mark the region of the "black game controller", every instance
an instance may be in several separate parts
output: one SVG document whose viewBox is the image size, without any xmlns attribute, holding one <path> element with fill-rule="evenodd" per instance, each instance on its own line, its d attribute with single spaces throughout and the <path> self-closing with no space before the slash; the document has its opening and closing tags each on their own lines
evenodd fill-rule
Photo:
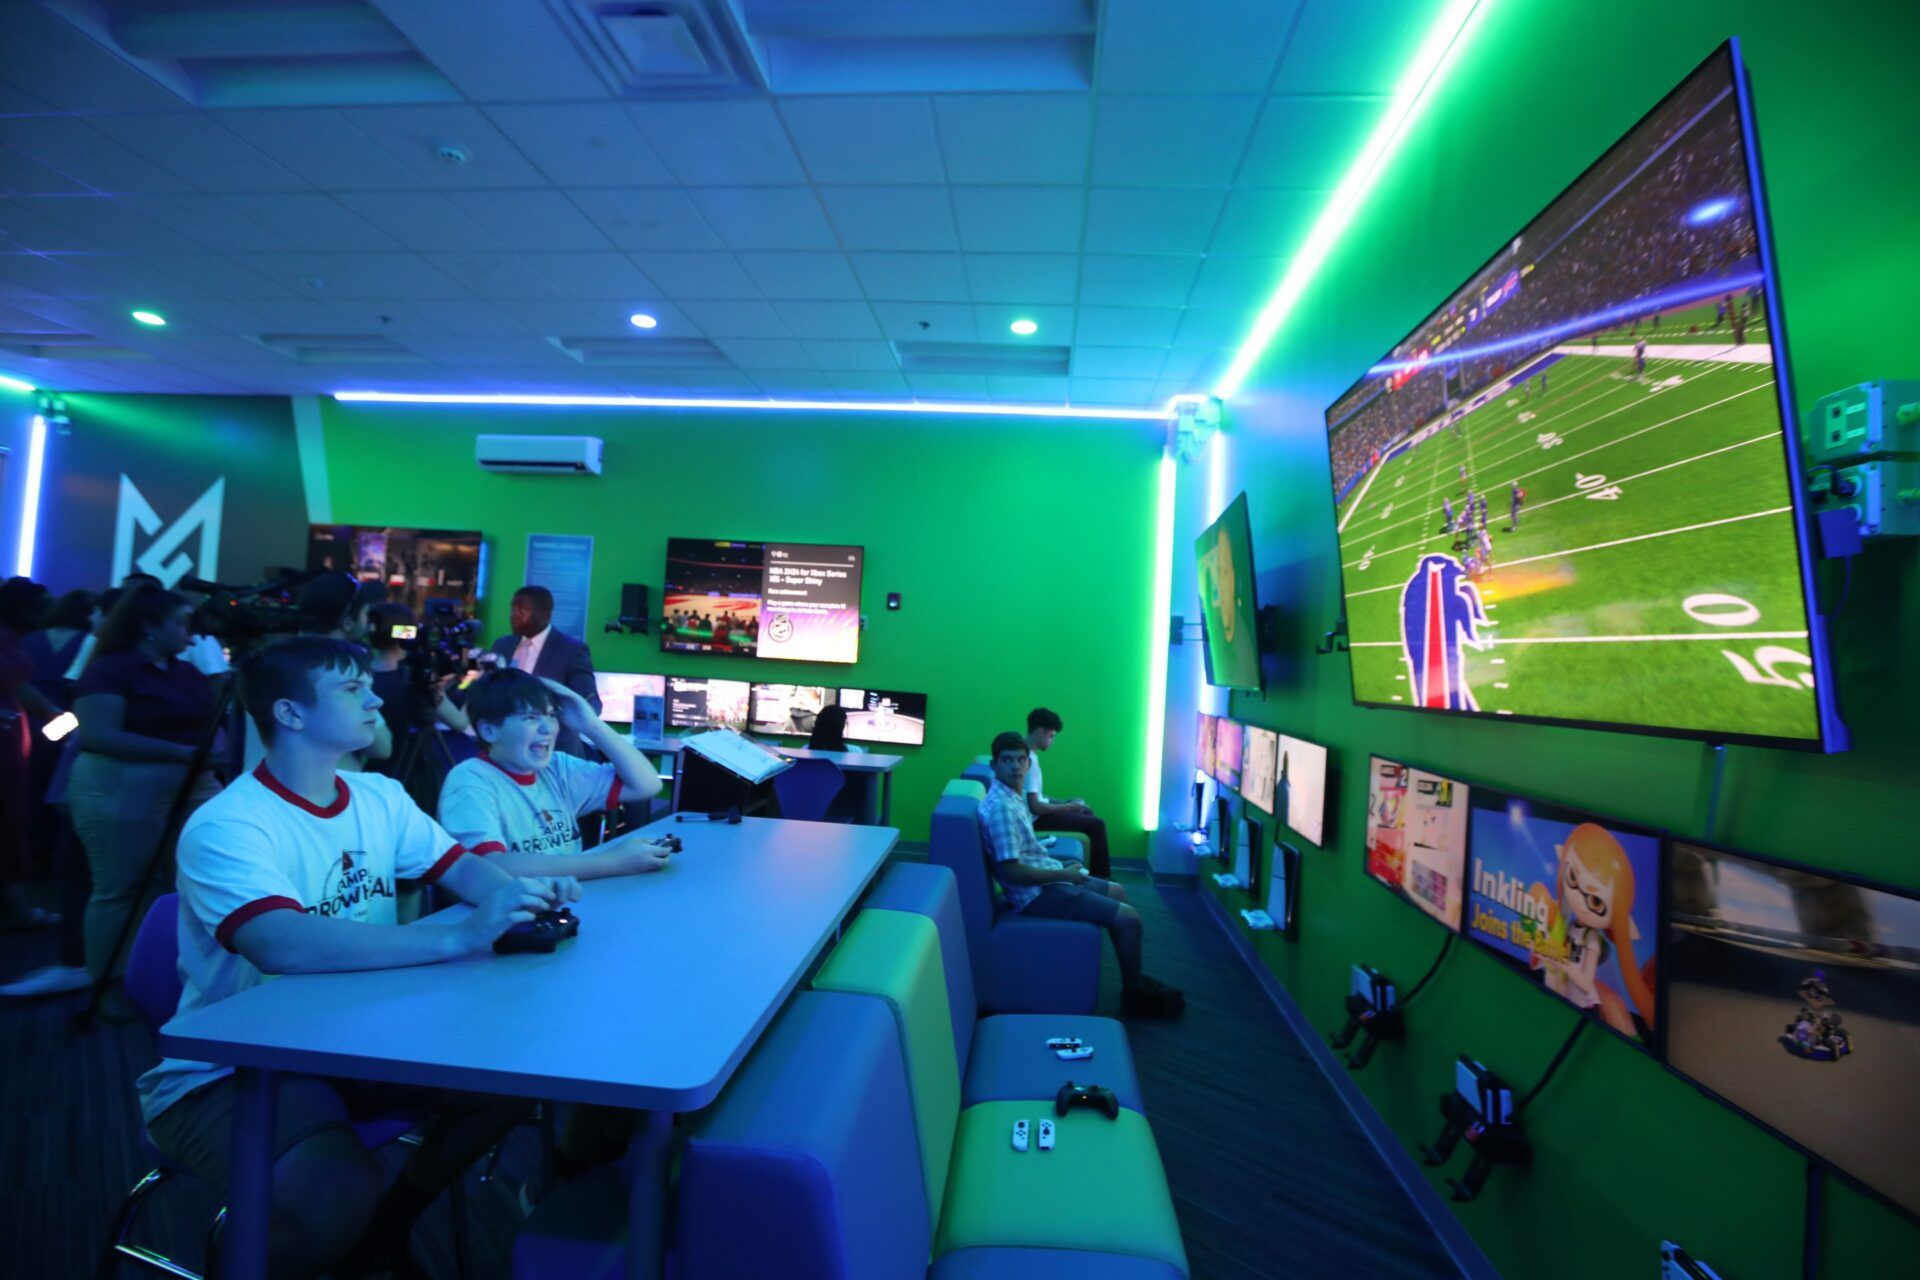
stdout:
<svg viewBox="0 0 1920 1280">
<path fill-rule="evenodd" d="M 1055 1110 L 1057 1115 L 1064 1116 L 1074 1107 L 1083 1106 L 1098 1110 L 1107 1116 L 1108 1120 L 1117 1120 L 1120 1108 L 1115 1094 L 1111 1089 L 1096 1085 L 1078 1085 L 1069 1081 L 1061 1086 L 1056 1095 Z"/>
<path fill-rule="evenodd" d="M 654 843 L 674 854 L 681 853 L 683 846 L 682 841 L 677 835 L 667 834 L 658 838 Z"/>
<path fill-rule="evenodd" d="M 493 949 L 500 954 L 535 953 L 552 953 L 561 941 L 578 935 L 579 921 L 569 908 L 564 906 L 557 909 L 537 912 L 533 920 L 514 924 L 493 943 Z"/>
</svg>

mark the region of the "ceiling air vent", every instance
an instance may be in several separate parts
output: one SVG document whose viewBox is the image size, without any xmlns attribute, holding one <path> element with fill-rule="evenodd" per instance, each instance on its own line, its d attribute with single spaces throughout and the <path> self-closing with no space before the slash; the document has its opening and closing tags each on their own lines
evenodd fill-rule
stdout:
<svg viewBox="0 0 1920 1280">
<path fill-rule="evenodd" d="M 253 339 L 264 347 L 288 358 L 306 364 L 425 363 L 424 358 L 381 335 L 265 334 Z"/>
<path fill-rule="evenodd" d="M 57 359 L 65 361 L 145 361 L 153 359 L 150 353 L 77 331 L 54 331 L 14 332 L 0 331 L 0 352 L 33 359 Z"/>
<path fill-rule="evenodd" d="M 907 373 L 960 373 L 1017 376 L 1066 376 L 1069 364 L 1069 348 L 1065 346 L 992 343 L 969 343 L 926 341 L 897 341 L 892 344 L 903 371 Z"/>
<path fill-rule="evenodd" d="M 615 337 L 549 337 L 549 342 L 583 365 L 599 367 L 619 367 L 653 369 L 732 369 L 734 365 L 710 341 L 695 338 Z"/>
<path fill-rule="evenodd" d="M 631 98 L 685 95 L 734 95 L 761 89 L 752 60 L 735 26 L 725 0 L 548 0 L 549 6 L 614 93 Z"/>
</svg>

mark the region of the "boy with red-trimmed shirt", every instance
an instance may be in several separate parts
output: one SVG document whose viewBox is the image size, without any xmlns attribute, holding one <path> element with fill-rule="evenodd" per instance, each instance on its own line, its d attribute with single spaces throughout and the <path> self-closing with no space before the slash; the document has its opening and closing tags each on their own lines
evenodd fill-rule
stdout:
<svg viewBox="0 0 1920 1280">
<path fill-rule="evenodd" d="M 465 849 L 411 802 L 398 782 L 375 774 L 338 774 L 339 758 L 370 743 L 379 717 L 365 656 L 356 646 L 323 637 L 299 637 L 272 643 L 246 660 L 241 675 L 244 702 L 267 747 L 263 763 L 201 807 L 186 824 L 177 845 L 181 1012 L 217 1003 L 280 973 L 354 971 L 434 963 L 483 951 L 511 925 L 579 895 L 575 879 L 518 879 Z M 500 1139 L 527 1107 L 523 1102 L 307 1076 L 286 1076 L 279 1083 L 269 1243 L 270 1275 L 422 1274 L 406 1252 L 406 1236 L 414 1220 L 463 1169 Z M 156 1146 L 222 1193 L 226 1187 L 233 1098 L 230 1067 L 167 1058 L 138 1081 L 142 1113 Z M 355 1117 L 402 1107 L 433 1108 L 424 1141 L 384 1195 L 382 1171 L 350 1129 Z M 401 877 L 438 883 L 477 908 L 457 923 L 396 924 L 393 895 Z"/>
</svg>

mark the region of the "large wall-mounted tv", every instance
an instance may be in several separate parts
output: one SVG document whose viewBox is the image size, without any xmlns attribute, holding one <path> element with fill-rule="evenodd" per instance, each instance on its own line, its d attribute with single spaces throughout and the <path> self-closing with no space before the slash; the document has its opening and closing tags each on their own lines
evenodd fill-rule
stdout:
<svg viewBox="0 0 1920 1280">
<path fill-rule="evenodd" d="M 863 548 L 848 546 L 670 538 L 667 548 L 661 641 L 661 650 L 850 664 L 858 660 Z"/>
<path fill-rule="evenodd" d="M 1200 603 L 1205 635 L 1208 683 L 1217 686 L 1246 690 L 1260 690 L 1261 684 L 1258 620 L 1247 496 L 1242 492 L 1196 540 L 1195 549 Z"/>
<path fill-rule="evenodd" d="M 1661 940 L 1662 842 L 1657 833 L 1484 787 L 1473 787 L 1469 802 L 1470 871 L 1465 900 L 1465 934 L 1546 990 L 1641 1048 L 1654 1052 L 1658 1027 L 1656 984 Z"/>
<path fill-rule="evenodd" d="M 1817 614 L 1780 306 L 1747 90 L 1735 42 L 1715 53 L 1325 411 L 1355 699 L 1359 704 L 1832 750 L 1843 748 L 1823 625 Z"/>
<path fill-rule="evenodd" d="M 1673 1068 L 1705 1090 L 1920 1220 L 1920 958 L 1920 895 L 1676 839 L 1670 849 L 1666 970 L 1667 1058 Z"/>
<path fill-rule="evenodd" d="M 480 532 L 396 527 L 312 524 L 309 528 L 307 569 L 344 571 L 364 582 L 378 582 L 386 586 L 389 600 L 407 605 L 418 618 L 425 618 L 428 600 L 451 600 L 462 615 L 472 616 L 483 592 L 484 543 Z"/>
</svg>

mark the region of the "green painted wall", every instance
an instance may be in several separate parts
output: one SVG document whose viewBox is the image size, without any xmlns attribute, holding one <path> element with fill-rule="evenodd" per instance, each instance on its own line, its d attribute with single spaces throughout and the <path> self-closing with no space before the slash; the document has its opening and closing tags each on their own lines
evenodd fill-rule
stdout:
<svg viewBox="0 0 1920 1280">
<path fill-rule="evenodd" d="M 1049 789 L 1085 797 L 1108 818 L 1116 855 L 1145 855 L 1139 818 L 1153 509 L 1162 432 L 1156 424 L 864 415 L 461 409 L 328 403 L 323 416 L 334 520 L 481 529 L 490 541 L 490 595 L 483 608 L 488 637 L 505 633 L 508 596 L 520 582 L 529 532 L 595 535 L 590 642 L 599 669 L 896 688 L 930 695 L 927 743 L 901 749 L 892 816 L 907 840 L 924 840 L 938 790 L 1004 728 L 1024 728 L 1025 711 L 1041 703 L 1060 711 L 1068 726 L 1048 760 Z M 661 654 L 656 636 L 603 635 L 600 624 L 617 614 L 622 582 L 647 583 L 657 602 L 668 536 L 764 538 L 864 545 L 866 628 L 857 665 L 843 666 Z M 606 440 L 606 473 L 596 479 L 507 476 L 481 472 L 472 457 L 479 433 L 594 434 Z M 903 594 L 902 611 L 884 610 L 889 590 Z"/>
<path fill-rule="evenodd" d="M 1443 941 L 1440 929 L 1362 876 L 1366 756 L 1375 751 L 1696 836 L 1910 886 L 1920 885 L 1920 841 L 1912 818 L 1920 681 L 1912 678 L 1912 636 L 1920 632 L 1920 580 L 1912 545 L 1875 547 L 1854 566 L 1850 599 L 1835 628 L 1842 710 L 1854 731 L 1854 750 L 1830 757 L 1746 748 L 1730 750 L 1719 831 L 1703 831 L 1710 757 L 1702 745 L 1587 731 L 1446 721 L 1352 707 L 1345 656 L 1315 657 L 1311 645 L 1339 613 L 1321 409 L 1730 33 L 1743 36 L 1759 114 L 1799 402 L 1873 376 L 1920 376 L 1910 312 L 1920 289 L 1920 95 L 1912 92 L 1920 4 L 1624 3 L 1598 7 L 1547 0 L 1489 0 L 1489 14 L 1452 77 L 1231 410 L 1228 496 L 1249 489 L 1262 582 L 1280 584 L 1287 623 L 1280 684 L 1261 696 L 1234 695 L 1234 715 L 1328 743 L 1336 759 L 1328 849 L 1305 849 L 1298 939 L 1258 938 L 1261 955 L 1320 1028 L 1338 1026 L 1349 964 L 1366 960 L 1411 984 Z M 1790 1150 L 1624 1044 L 1590 1032 L 1529 1118 L 1540 1161 L 1530 1173 L 1498 1173 L 1480 1200 L 1457 1211 L 1489 1257 L 1512 1280 L 1608 1280 L 1655 1275 L 1657 1242 L 1674 1236 L 1733 1280 L 1798 1277 L 1804 1165 Z M 1464 943 L 1409 1013 L 1410 1040 L 1383 1048 L 1359 1083 L 1406 1144 L 1432 1139 L 1453 1056 L 1467 1050 L 1524 1086 L 1536 1078 L 1573 1022 L 1572 1014 Z M 1916 1274 L 1920 1228 L 1845 1186 L 1830 1184 L 1823 1276 Z M 1182 502 L 1205 503 L 1205 464 L 1184 468 Z"/>
</svg>

